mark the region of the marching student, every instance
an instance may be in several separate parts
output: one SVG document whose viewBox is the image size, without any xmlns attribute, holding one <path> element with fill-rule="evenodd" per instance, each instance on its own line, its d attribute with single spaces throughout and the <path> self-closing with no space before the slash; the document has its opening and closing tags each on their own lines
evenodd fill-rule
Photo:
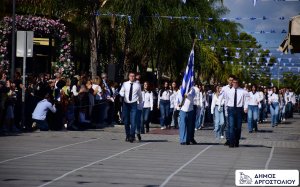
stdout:
<svg viewBox="0 0 300 187">
<path fill-rule="evenodd" d="M 223 97 L 225 99 L 225 97 L 226 93 L 230 91 L 233 85 L 232 83 L 235 76 L 233 75 L 229 75 L 228 80 L 227 78 L 228 84 L 228 85 L 222 87 L 222 89 L 220 93 L 219 103 L 220 101 L 222 101 Z M 228 114 L 226 110 L 224 110 L 224 124 L 222 128 L 224 129 L 220 130 L 223 132 L 226 131 L 226 141 L 224 145 L 229 145 L 229 139 L 230 133 L 229 135 L 229 130 L 228 126 L 229 126 L 228 118 Z M 222 104 L 218 103 L 218 107 L 221 106 L 221 105 Z M 218 110 L 220 111 L 220 107 Z"/>
<path fill-rule="evenodd" d="M 214 123 L 215 126 L 214 129 L 216 139 L 224 138 L 223 137 L 222 127 L 224 124 L 224 101 L 223 97 L 220 96 L 220 94 L 222 87 L 216 85 L 215 92 L 213 95 L 213 97 L 211 107 L 211 114 L 213 115 Z M 219 99 L 222 99 L 220 102 Z M 218 106 L 221 105 L 220 107 Z"/>
<path fill-rule="evenodd" d="M 143 106 L 138 106 L 138 101 L 141 105 L 143 102 L 141 88 L 139 83 L 135 82 L 135 73 L 131 72 L 129 74 L 129 80 L 123 83 L 120 92 L 119 91 L 120 96 L 124 97 L 123 108 L 123 116 L 125 129 L 126 137 L 125 141 L 128 141 L 132 143 L 135 139 L 136 123 L 136 116 L 137 108 Z"/>
<path fill-rule="evenodd" d="M 179 130 L 180 144 L 183 145 L 189 145 L 190 143 L 194 144 L 198 144 L 197 143 L 194 138 L 193 130 L 194 126 L 194 110 L 193 112 L 194 103 L 195 91 L 193 87 L 192 87 L 189 92 L 182 97 L 182 96 L 180 91 L 178 95 L 177 93 L 177 107 L 180 107 L 179 122 Z"/>
<path fill-rule="evenodd" d="M 274 127 L 278 125 L 279 106 L 279 93 L 278 88 L 274 86 L 271 92 L 270 91 L 269 101 L 271 116 L 271 126 Z"/>
<path fill-rule="evenodd" d="M 200 126 L 201 120 L 201 110 L 203 103 L 202 105 L 202 100 L 203 100 L 201 92 L 199 87 L 199 83 L 196 82 L 196 83 L 193 88 L 194 88 L 195 92 L 194 103 L 194 114 L 195 122 L 195 126 L 194 130 L 196 131 L 200 128 L 201 124 Z"/>
<path fill-rule="evenodd" d="M 248 125 L 248 129 L 249 133 L 252 133 L 254 128 L 255 133 L 256 132 L 258 131 L 257 125 L 258 121 L 258 117 L 259 107 L 258 107 L 260 103 L 263 99 L 257 90 L 257 86 L 256 85 L 252 85 L 251 87 L 251 91 L 249 92 L 248 103 L 247 101 L 248 109 L 248 121 L 247 119 Z"/>
<path fill-rule="evenodd" d="M 234 76 L 232 83 L 233 87 L 225 93 L 225 111 L 228 115 L 229 129 L 229 147 L 231 148 L 235 147 L 239 147 L 239 141 L 241 137 L 242 118 L 243 114 L 243 108 L 245 113 L 246 111 L 247 113 L 246 102 L 248 93 L 242 88 L 239 87 L 239 80 L 235 77 Z"/>
<path fill-rule="evenodd" d="M 172 92 L 169 87 L 169 83 L 167 81 L 165 82 L 164 83 L 164 87 L 159 91 L 158 96 L 158 108 L 160 111 L 160 120 L 161 130 L 166 129 L 167 126 L 168 128 L 169 123 L 170 105 L 170 97 L 172 94 Z"/>
<path fill-rule="evenodd" d="M 152 111 L 153 111 L 153 93 L 150 88 L 149 82 L 147 81 L 145 82 L 144 83 L 144 90 L 142 91 L 143 103 L 143 112 L 142 110 L 143 121 L 141 129 L 141 133 L 144 134 L 146 127 L 146 133 L 150 132 L 149 131 L 150 116 Z"/>
<path fill-rule="evenodd" d="M 177 94 L 179 94 L 178 87 L 177 88 L 177 84 L 174 80 L 172 83 L 172 95 L 170 97 L 170 115 L 171 127 L 174 127 L 172 128 L 177 129 L 178 127 L 178 123 L 179 111 L 176 106 L 177 104 L 176 102 Z"/>
<path fill-rule="evenodd" d="M 285 94 L 284 93 L 285 107 L 285 115 L 284 117 L 283 115 L 284 119 L 285 122 L 285 118 L 290 118 L 292 115 L 292 104 L 293 106 L 292 101 L 293 93 L 290 93 L 289 88 L 287 88 Z"/>
</svg>

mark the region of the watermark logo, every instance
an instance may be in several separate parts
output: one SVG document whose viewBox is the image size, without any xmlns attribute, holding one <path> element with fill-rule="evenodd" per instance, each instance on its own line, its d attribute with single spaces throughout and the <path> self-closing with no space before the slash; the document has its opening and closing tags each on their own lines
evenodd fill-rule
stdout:
<svg viewBox="0 0 300 187">
<path fill-rule="evenodd" d="M 299 184 L 299 171 L 297 170 L 236 170 L 235 175 L 235 182 L 236 186 L 298 186 Z"/>
<path fill-rule="evenodd" d="M 242 172 L 240 172 L 240 184 L 252 184 L 252 178 L 247 175 L 246 175 Z"/>
</svg>

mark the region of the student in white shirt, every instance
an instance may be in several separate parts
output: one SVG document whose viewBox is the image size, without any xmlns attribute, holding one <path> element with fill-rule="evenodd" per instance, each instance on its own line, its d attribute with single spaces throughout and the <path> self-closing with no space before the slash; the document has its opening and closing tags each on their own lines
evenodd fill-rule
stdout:
<svg viewBox="0 0 300 187">
<path fill-rule="evenodd" d="M 214 123 L 215 127 L 214 126 L 215 137 L 218 139 L 223 138 L 223 134 L 222 129 L 225 129 L 221 127 L 224 125 L 224 101 L 223 97 L 220 97 L 220 93 L 223 87 L 217 86 L 216 85 L 215 92 L 213 95 L 211 107 L 211 114 L 212 114 L 214 119 Z M 222 99 L 220 102 L 219 99 Z"/>
<path fill-rule="evenodd" d="M 47 113 L 49 110 L 54 113 L 56 112 L 56 108 L 55 105 L 51 105 L 53 104 L 49 102 L 50 98 L 49 94 L 46 94 L 45 98 L 41 101 L 39 102 L 35 108 L 33 113 L 32 114 L 32 118 L 36 123 L 38 128 L 42 131 L 48 131 L 49 129 L 48 123 L 47 123 L 46 119 Z"/>
<path fill-rule="evenodd" d="M 252 133 L 254 128 L 255 133 L 256 132 L 258 131 L 257 125 L 258 121 L 258 112 L 259 108 L 258 107 L 262 99 L 263 99 L 257 90 L 257 86 L 256 85 L 252 85 L 251 88 L 251 92 L 250 90 L 249 95 L 247 103 L 248 113 L 248 121 L 247 119 L 248 125 L 248 129 L 249 133 Z"/>
<path fill-rule="evenodd" d="M 274 86 L 272 92 L 269 93 L 271 93 L 269 97 L 270 110 L 271 114 L 271 126 L 274 127 L 278 125 L 279 106 L 279 95 L 278 95 L 279 93 L 278 88 Z"/>
<path fill-rule="evenodd" d="M 200 83 L 199 90 L 200 104 L 201 108 L 200 111 L 199 124 L 196 120 L 195 125 L 195 130 L 198 129 L 202 129 L 204 127 L 205 117 L 205 113 L 207 105 L 206 96 L 204 85 L 201 85 Z"/>
<path fill-rule="evenodd" d="M 174 127 L 172 128 L 177 129 L 178 127 L 178 123 L 179 111 L 176 106 L 177 104 L 176 100 L 177 96 L 178 92 L 179 93 L 178 89 L 177 84 L 174 80 L 172 83 L 172 95 L 170 97 L 170 115 L 171 127 Z"/>
<path fill-rule="evenodd" d="M 125 141 L 134 142 L 135 138 L 136 124 L 136 112 L 138 107 L 142 109 L 143 100 L 142 95 L 141 88 L 139 83 L 135 82 L 135 73 L 131 72 L 130 74 L 129 72 L 129 81 L 124 82 L 119 93 L 121 97 L 124 97 L 123 110 L 123 116 L 125 129 L 126 137 Z M 139 106 L 138 104 L 139 101 Z"/>
<path fill-rule="evenodd" d="M 148 81 L 144 82 L 144 90 L 142 91 L 143 103 L 143 110 L 142 114 L 143 118 L 143 121 L 141 129 L 142 133 L 145 131 L 144 129 L 146 128 L 146 133 L 150 132 L 149 131 L 149 126 L 151 113 L 153 110 L 153 93 L 150 88 L 150 85 Z"/>
<path fill-rule="evenodd" d="M 292 108 L 293 102 L 292 104 L 293 96 L 294 95 L 292 91 L 291 93 L 290 91 L 287 87 L 285 94 L 284 93 L 285 107 L 285 111 L 286 109 L 285 114 L 287 119 L 288 118 L 292 117 Z"/>
<path fill-rule="evenodd" d="M 160 121 L 161 129 L 165 129 L 169 126 L 169 122 L 170 106 L 170 96 L 172 95 L 172 91 L 169 88 L 169 84 L 168 82 L 164 82 L 164 87 L 159 91 L 158 96 L 158 107 L 160 111 Z"/>
<path fill-rule="evenodd" d="M 194 104 L 195 121 L 195 131 L 197 131 L 200 127 L 201 125 L 200 126 L 201 116 L 201 108 L 203 104 L 202 102 L 203 98 L 202 99 L 202 94 L 199 87 L 199 83 L 195 83 L 197 84 L 193 87 L 195 91 Z"/>
<path fill-rule="evenodd" d="M 225 111 L 228 115 L 229 129 L 229 147 L 231 148 L 235 147 L 239 147 L 239 141 L 241 137 L 241 133 L 242 121 L 243 111 L 247 113 L 246 103 L 248 92 L 247 92 L 243 89 L 239 87 L 239 82 L 237 78 L 235 77 L 232 82 L 233 83 L 233 87 L 229 91 L 225 93 Z"/>
<path fill-rule="evenodd" d="M 179 122 L 179 132 L 180 144 L 183 145 L 189 145 L 190 143 L 194 144 L 198 144 L 197 143 L 194 138 L 194 134 L 192 134 L 194 126 L 193 124 L 194 122 L 193 117 L 194 119 L 193 102 L 194 104 L 195 91 L 193 87 L 192 87 L 188 93 L 182 97 L 181 92 L 180 90 L 178 96 L 177 94 L 178 107 L 180 107 Z"/>
<path fill-rule="evenodd" d="M 222 89 L 220 93 L 220 97 L 219 101 L 223 100 L 227 92 L 229 92 L 229 91 L 232 87 L 233 86 L 232 83 L 235 76 L 231 74 L 231 76 L 230 74 L 227 80 L 228 84 L 227 85 L 222 87 Z M 228 126 L 229 126 L 228 118 L 228 114 L 226 112 L 225 114 L 225 109 L 224 112 L 224 123 L 223 127 L 221 131 L 222 132 L 226 131 L 226 141 L 224 145 L 229 145 L 229 130 Z M 217 105 L 221 106 L 220 104 Z"/>
</svg>

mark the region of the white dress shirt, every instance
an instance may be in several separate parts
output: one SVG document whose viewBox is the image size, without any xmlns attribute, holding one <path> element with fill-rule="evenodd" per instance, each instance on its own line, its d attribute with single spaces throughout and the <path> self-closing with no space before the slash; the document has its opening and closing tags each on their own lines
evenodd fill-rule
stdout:
<svg viewBox="0 0 300 187">
<path fill-rule="evenodd" d="M 272 93 L 269 97 L 269 104 L 273 103 L 277 103 L 275 102 L 279 103 L 279 95 L 275 93 Z"/>
<path fill-rule="evenodd" d="M 219 96 L 221 95 L 217 96 L 214 92 L 211 105 L 211 114 L 213 114 L 216 106 L 218 107 L 218 109 L 219 111 L 221 107 L 224 106 L 225 101 L 224 101 L 223 97 Z M 223 99 L 220 101 L 218 100 Z"/>
<path fill-rule="evenodd" d="M 219 102 L 223 100 L 227 92 L 230 92 L 228 91 L 232 88 L 228 85 L 224 86 L 223 86 L 220 93 L 219 100 L 218 99 Z M 221 106 L 221 103 L 217 103 L 217 105 Z"/>
<path fill-rule="evenodd" d="M 244 107 L 244 109 L 247 109 L 246 102 L 248 98 L 247 99 L 248 95 L 248 92 L 245 90 L 241 88 L 236 88 L 238 89 L 233 88 L 232 87 L 229 91 L 225 92 L 225 106 L 228 107 L 234 107 L 234 102 L 235 90 L 237 90 L 237 106 L 235 107 Z"/>
<path fill-rule="evenodd" d="M 51 106 L 53 105 L 46 99 L 45 99 L 41 101 L 40 101 L 35 108 L 34 112 L 32 114 L 32 119 L 41 120 L 45 120 L 46 118 L 46 117 L 48 110 L 51 110 L 54 114 L 56 111 L 55 105 Z"/>
<path fill-rule="evenodd" d="M 127 82 L 124 82 L 119 93 L 120 95 L 120 96 L 124 97 L 125 104 L 126 103 L 130 103 L 139 102 L 137 103 L 142 104 L 143 102 L 141 87 L 139 83 L 129 81 L 125 81 Z M 132 95 L 132 99 L 133 100 L 129 101 L 129 96 L 131 84 L 133 84 Z"/>
<path fill-rule="evenodd" d="M 142 90 L 143 104 L 143 108 L 150 108 L 152 112 L 153 108 L 153 92 L 151 91 L 152 92 L 146 91 L 147 92 L 143 91 Z"/>
<path fill-rule="evenodd" d="M 290 92 L 291 96 L 292 94 L 291 98 L 291 102 L 294 104 L 296 104 L 296 94 L 294 92 Z"/>
<path fill-rule="evenodd" d="M 249 97 L 247 103 L 249 105 L 254 106 L 258 106 L 263 99 L 259 93 L 260 92 L 254 92 L 256 93 L 250 92 L 249 93 Z"/>
<path fill-rule="evenodd" d="M 285 101 L 286 103 L 291 102 L 292 102 L 292 93 L 288 92 L 286 92 L 284 96 Z"/>
<path fill-rule="evenodd" d="M 170 108 L 175 109 L 173 110 L 178 110 L 178 103 L 177 98 L 178 100 L 178 94 L 180 94 L 179 90 L 176 91 L 174 90 L 172 95 L 170 97 Z"/>
<path fill-rule="evenodd" d="M 158 94 L 158 105 L 159 107 L 160 100 L 170 100 L 170 96 L 172 95 L 172 91 L 170 90 L 164 90 L 162 94 L 161 96 L 161 94 L 162 90 L 160 90 Z"/>
<path fill-rule="evenodd" d="M 199 88 L 196 86 L 193 87 L 195 91 L 194 104 L 195 105 L 199 107 L 203 106 L 202 105 L 202 103 L 203 97 L 202 99 L 202 94 L 199 93 L 201 93 Z"/>
<path fill-rule="evenodd" d="M 191 89 L 187 95 L 187 96 L 184 101 L 183 105 L 180 110 L 184 112 L 189 112 L 193 110 L 194 100 L 195 95 L 195 91 L 194 88 L 191 88 Z M 179 104 L 181 104 L 183 99 L 182 95 L 180 93 L 182 92 L 179 92 L 179 94 L 177 94 L 177 100 Z"/>
</svg>

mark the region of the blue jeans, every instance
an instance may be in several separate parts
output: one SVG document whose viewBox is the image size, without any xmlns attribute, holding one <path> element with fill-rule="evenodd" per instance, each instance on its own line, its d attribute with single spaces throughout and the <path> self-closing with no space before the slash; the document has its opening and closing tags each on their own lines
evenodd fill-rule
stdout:
<svg viewBox="0 0 300 187">
<path fill-rule="evenodd" d="M 179 110 L 174 110 L 172 115 L 172 119 L 171 126 L 176 127 L 174 128 L 178 128 L 179 124 L 178 126 L 179 120 Z"/>
<path fill-rule="evenodd" d="M 285 109 L 285 113 L 287 118 L 293 117 L 292 116 L 292 103 L 291 102 L 287 102 Z"/>
<path fill-rule="evenodd" d="M 201 111 L 202 107 L 197 105 L 194 105 L 195 120 L 195 128 L 198 128 L 196 129 L 200 128 L 201 124 Z"/>
<path fill-rule="evenodd" d="M 143 119 L 142 110 L 137 109 L 136 112 L 136 134 L 141 134 L 141 132 L 144 133 L 144 129 L 145 128 L 141 129 L 143 121 Z"/>
<path fill-rule="evenodd" d="M 217 105 L 214 110 L 214 123 L 215 127 L 214 128 L 215 136 L 216 138 L 220 138 L 220 137 L 222 134 L 221 129 L 222 131 L 222 127 L 224 124 L 224 118 L 223 107 L 220 108 L 220 110 L 219 112 Z"/>
<path fill-rule="evenodd" d="M 135 137 L 136 123 L 137 104 L 136 102 L 134 103 L 125 103 L 124 101 L 123 108 L 123 119 L 125 128 L 126 136 L 128 137 L 130 136 L 134 138 Z"/>
<path fill-rule="evenodd" d="M 149 127 L 150 119 L 151 109 L 149 108 L 143 108 L 143 116 L 142 114 L 143 118 L 143 121 L 141 129 L 141 133 L 144 133 L 145 125 L 146 127 L 147 132 L 149 131 Z"/>
<path fill-rule="evenodd" d="M 249 105 L 248 108 L 248 129 L 249 131 L 253 131 L 253 127 L 256 131 L 257 130 L 257 126 L 258 114 L 258 106 L 253 105 Z"/>
<path fill-rule="evenodd" d="M 241 135 L 242 120 L 243 112 L 243 108 L 241 107 L 235 107 L 237 108 L 232 107 L 228 107 L 228 113 L 229 131 L 229 141 L 230 145 L 239 144 L 239 142 Z"/>
<path fill-rule="evenodd" d="M 190 143 L 193 137 L 192 135 L 192 131 L 194 126 L 193 123 L 194 111 L 186 112 L 180 111 L 179 118 L 179 133 L 180 143 Z"/>
<path fill-rule="evenodd" d="M 271 119 L 271 124 L 273 128 L 276 124 L 278 124 L 279 107 L 279 103 L 277 102 L 275 102 L 270 105 Z"/>
<path fill-rule="evenodd" d="M 204 125 L 205 115 L 205 107 L 201 107 L 199 120 L 199 124 L 197 121 L 195 124 L 195 128 L 199 129 L 200 127 Z"/>
<path fill-rule="evenodd" d="M 168 120 L 169 122 L 170 106 L 170 101 L 168 100 L 160 100 L 159 106 L 160 110 L 160 123 L 161 127 L 163 127 L 169 125 L 169 124 Z"/>
</svg>

